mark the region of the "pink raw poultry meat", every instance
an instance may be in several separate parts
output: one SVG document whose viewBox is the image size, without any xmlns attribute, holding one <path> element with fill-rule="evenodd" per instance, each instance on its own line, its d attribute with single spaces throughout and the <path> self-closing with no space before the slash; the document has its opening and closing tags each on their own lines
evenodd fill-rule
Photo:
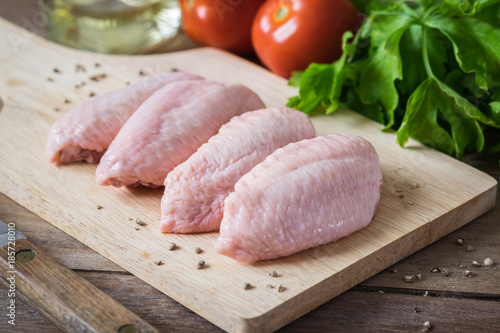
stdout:
<svg viewBox="0 0 500 333">
<path fill-rule="evenodd" d="M 245 86 L 236 84 L 224 84 L 206 80 L 194 80 L 166 86 L 154 93 L 131 117 L 123 127 L 102 158 L 96 172 L 97 180 L 100 185 L 126 186 L 132 187 L 141 185 L 152 187 L 162 186 L 167 175 L 174 167 L 183 162 L 211 137 L 216 134 L 220 127 L 234 116 L 253 110 L 263 108 L 264 104 L 256 94 Z"/>
<path fill-rule="evenodd" d="M 154 92 L 167 84 L 183 80 L 198 80 L 203 78 L 197 75 L 180 72 L 171 72 L 157 75 L 140 80 L 121 89 L 101 94 L 89 99 L 78 105 L 53 124 L 49 132 L 46 147 L 46 155 L 51 163 L 68 163 L 80 161 L 86 161 L 90 163 L 97 163 L 104 152 L 108 147 L 126 121 L 147 98 Z"/>
<path fill-rule="evenodd" d="M 228 123 L 222 126 L 218 134 L 212 137 L 208 142 L 204 144 L 187 160 L 169 173 L 165 181 L 165 191 L 162 201 L 162 219 L 160 227 L 162 232 L 186 233 L 218 230 L 222 219 L 223 205 L 224 200 L 234 189 L 234 184 L 243 176 L 275 150 L 289 143 L 315 137 L 315 130 L 305 114 L 285 107 L 257 110 L 235 117 Z"/>
<path fill-rule="evenodd" d="M 233 192 L 225 200 L 224 216 L 220 228 L 220 235 L 216 243 L 217 252 L 247 263 L 289 255 L 302 250 L 337 240 L 365 227 L 369 224 L 373 217 L 380 198 L 382 180 L 378 156 L 370 143 L 362 138 L 344 135 L 330 135 L 292 143 L 277 150 L 238 181 Z"/>
</svg>

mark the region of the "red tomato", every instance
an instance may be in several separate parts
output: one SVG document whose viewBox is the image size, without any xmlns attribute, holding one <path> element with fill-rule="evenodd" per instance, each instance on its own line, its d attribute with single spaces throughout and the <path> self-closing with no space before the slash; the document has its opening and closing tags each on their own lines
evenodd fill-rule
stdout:
<svg viewBox="0 0 500 333">
<path fill-rule="evenodd" d="M 253 50 L 251 39 L 251 28 L 254 17 L 259 7 L 266 0 L 179 0 L 180 7 L 182 12 L 182 27 L 187 36 L 196 43 L 221 48 L 235 53 L 244 54 L 251 53 Z"/>
<path fill-rule="evenodd" d="M 339 58 L 342 53 L 342 36 L 345 31 L 350 30 L 354 31 L 361 25 L 364 18 L 348 0 L 269 0 L 264 3 L 256 14 L 252 28 L 252 41 L 255 50 L 261 62 L 274 72 L 283 77 L 289 77 L 293 71 L 305 69 L 311 62 L 324 63 L 330 63 Z"/>
</svg>

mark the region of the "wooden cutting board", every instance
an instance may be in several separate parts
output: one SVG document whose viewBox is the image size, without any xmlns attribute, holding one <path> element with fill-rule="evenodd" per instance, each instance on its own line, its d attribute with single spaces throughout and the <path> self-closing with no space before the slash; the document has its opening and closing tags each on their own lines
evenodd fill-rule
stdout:
<svg viewBox="0 0 500 333">
<path fill-rule="evenodd" d="M 69 49 L 44 40 L 0 19 L 0 97 L 4 104 L 0 114 L 0 191 L 145 281 L 225 330 L 235 332 L 273 331 L 414 252 L 424 247 L 479 216 L 494 206 L 497 183 L 493 178 L 456 160 L 412 141 L 403 150 L 397 145 L 395 135 L 381 131 L 381 126 L 351 111 L 343 110 L 332 116 L 311 117 L 318 135 L 340 132 L 359 135 L 372 142 L 379 154 L 384 181 L 381 201 L 375 218 L 367 228 L 337 242 L 302 252 L 285 258 L 261 262 L 248 266 L 215 253 L 213 245 L 219 233 L 188 235 L 163 235 L 158 230 L 162 190 L 138 189 L 120 189 L 97 186 L 94 178 L 95 166 L 83 163 L 57 167 L 48 163 L 43 155 L 48 128 L 67 111 L 90 95 L 115 89 L 140 78 L 142 73 L 153 74 L 176 68 L 228 83 L 243 83 L 257 92 L 268 106 L 282 106 L 296 91 L 286 85 L 286 81 L 255 65 L 233 55 L 209 48 L 162 55 L 140 56 L 106 56 Z M 197 270 L 196 264 L 202 258 L 206 263 L 205 269 Z M 147 223 L 137 230 L 136 217 Z M 172 252 L 167 249 L 169 241 L 178 245 Z M 243 283 L 249 283 L 255 287 L 244 291 Z M 202 247 L 203 253 L 195 254 L 194 247 Z M 270 277 L 271 271 L 276 271 L 280 276 Z M 159 266 L 153 264 L 157 259 L 164 262 Z"/>
</svg>

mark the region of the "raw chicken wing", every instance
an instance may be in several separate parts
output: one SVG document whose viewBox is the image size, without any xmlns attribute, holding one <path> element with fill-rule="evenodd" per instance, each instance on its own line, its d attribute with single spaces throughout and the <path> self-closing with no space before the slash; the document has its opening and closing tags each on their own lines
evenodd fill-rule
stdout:
<svg viewBox="0 0 500 333">
<path fill-rule="evenodd" d="M 292 143 L 277 150 L 240 179 L 235 185 L 235 191 L 228 196 L 224 203 L 224 214 L 220 229 L 220 234 L 215 247 L 218 252 L 242 262 L 251 263 L 258 260 L 275 258 L 289 255 L 305 249 L 335 241 L 367 226 L 374 216 L 380 197 L 382 181 L 378 156 L 370 143 L 362 138 L 344 135 L 330 135 Z"/>
<path fill-rule="evenodd" d="M 263 108 L 264 104 L 256 94 L 247 87 L 237 84 L 224 84 L 207 80 L 193 80 L 180 82 L 174 85 L 168 85 L 156 92 L 142 104 L 140 108 L 134 113 L 123 127 L 102 158 L 96 172 L 97 182 L 101 185 L 126 186 L 132 187 L 141 185 L 151 187 L 158 187 L 163 185 L 167 175 L 174 167 L 183 162 L 211 137 L 216 134 L 220 127 L 234 116 L 244 112 Z"/>
<path fill-rule="evenodd" d="M 179 72 L 171 73 L 165 73 L 143 79 L 121 89 L 101 94 L 91 98 L 78 105 L 53 124 L 49 132 L 45 151 L 50 163 L 70 163 L 80 161 L 85 161 L 96 164 L 126 121 L 147 98 L 154 92 L 167 84 L 183 80 L 198 80 L 203 78 L 197 75 Z"/>
<path fill-rule="evenodd" d="M 199 148 L 191 157 L 168 174 L 165 183 L 165 191 L 162 201 L 162 209 L 161 232 L 186 233 L 218 230 L 222 219 L 222 214 L 224 207 L 224 200 L 234 189 L 234 184 L 243 176 L 275 150 L 289 143 L 311 138 L 315 136 L 314 128 L 304 113 L 284 107 L 263 109 L 249 112 L 233 118 L 227 124 L 223 125 L 217 134 Z"/>
</svg>

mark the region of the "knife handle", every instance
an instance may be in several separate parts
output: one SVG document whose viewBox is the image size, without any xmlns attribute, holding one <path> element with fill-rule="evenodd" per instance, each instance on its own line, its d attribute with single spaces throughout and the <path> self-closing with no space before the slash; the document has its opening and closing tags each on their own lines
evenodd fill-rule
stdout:
<svg viewBox="0 0 500 333">
<path fill-rule="evenodd" d="M 13 249 L 6 246 L 0 248 L 0 273 L 3 282 L 10 286 L 14 275 L 15 281 L 14 286 L 17 295 L 57 325 L 64 330 L 72 332 L 117 332 L 121 333 L 140 332 L 159 332 L 138 316 L 110 297 L 86 280 L 48 256 L 27 240 L 19 238 L 15 242 L 16 259 L 12 268 L 8 258 L 13 253 Z M 23 261 L 31 258 L 35 254 L 30 261 Z"/>
</svg>

